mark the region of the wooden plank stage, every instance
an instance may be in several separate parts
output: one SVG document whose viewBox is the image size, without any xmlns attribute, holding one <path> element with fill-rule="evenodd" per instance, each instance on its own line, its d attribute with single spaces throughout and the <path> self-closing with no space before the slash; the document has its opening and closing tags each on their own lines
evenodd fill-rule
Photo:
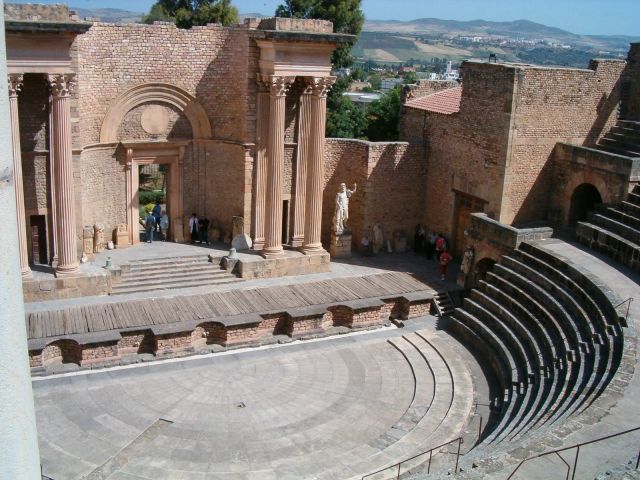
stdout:
<svg viewBox="0 0 640 480">
<path fill-rule="evenodd" d="M 74 306 L 52 310 L 26 313 L 28 339 L 34 339 L 112 330 L 121 330 L 205 319 L 210 320 L 220 317 L 252 313 L 280 312 L 292 308 L 335 303 L 367 298 L 392 298 L 409 292 L 430 290 L 432 289 L 406 272 L 391 272 L 360 277 L 339 278 L 321 281 L 243 290 L 239 289 L 195 295 L 141 299 L 117 302 L 100 303 L 87 306 Z"/>
</svg>

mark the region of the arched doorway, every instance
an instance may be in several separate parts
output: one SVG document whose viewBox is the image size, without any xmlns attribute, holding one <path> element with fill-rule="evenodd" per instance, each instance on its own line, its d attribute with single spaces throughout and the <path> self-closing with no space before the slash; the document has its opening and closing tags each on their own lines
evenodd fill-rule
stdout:
<svg viewBox="0 0 640 480">
<path fill-rule="evenodd" d="M 475 263 L 472 276 L 470 288 L 476 288 L 480 280 L 486 280 L 487 273 L 492 270 L 496 262 L 493 258 L 486 257 Z"/>
<path fill-rule="evenodd" d="M 575 227 L 577 222 L 586 220 L 589 211 L 593 210 L 596 204 L 602 203 L 602 198 L 597 188 L 591 184 L 585 183 L 578 186 L 574 191 L 571 198 L 568 222 L 568 227 Z"/>
</svg>

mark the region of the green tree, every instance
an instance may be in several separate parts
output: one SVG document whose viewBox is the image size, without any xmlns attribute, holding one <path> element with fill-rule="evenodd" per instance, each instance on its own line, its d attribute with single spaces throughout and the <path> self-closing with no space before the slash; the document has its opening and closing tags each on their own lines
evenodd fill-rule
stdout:
<svg viewBox="0 0 640 480">
<path fill-rule="evenodd" d="M 351 99 L 343 95 L 347 90 L 352 80 L 346 77 L 342 77 L 337 79 L 327 99 L 327 111 L 326 136 L 336 138 L 363 138 L 367 127 L 367 119 L 363 110 L 352 102 Z"/>
<path fill-rule="evenodd" d="M 416 72 L 408 71 L 404 76 L 403 80 L 404 84 L 413 84 L 417 83 L 417 76 Z"/>
<path fill-rule="evenodd" d="M 231 0 L 158 0 L 151 8 L 150 12 L 143 19 L 143 23 L 152 23 L 157 20 L 174 22 L 180 28 L 189 28 L 196 25 L 205 25 L 208 23 L 220 23 L 224 25 L 231 25 L 237 23 L 238 19 L 238 9 L 231 5 Z"/>
<path fill-rule="evenodd" d="M 376 73 L 374 74 L 373 74 L 369 77 L 369 81 L 371 85 L 371 88 L 375 91 L 380 90 L 382 85 L 382 80 L 380 75 Z"/>
<path fill-rule="evenodd" d="M 322 19 L 332 21 L 336 33 L 352 34 L 358 36 L 364 23 L 364 14 L 361 8 L 361 0 L 285 0 L 284 4 L 278 6 L 275 13 L 277 17 Z M 354 42 L 348 42 L 338 47 L 334 53 L 332 59 L 335 68 L 347 67 L 352 64 L 351 50 Z"/>
<path fill-rule="evenodd" d="M 396 86 L 383 95 L 378 101 L 374 102 L 369 106 L 368 115 L 367 138 L 372 141 L 394 141 L 398 139 L 399 135 L 399 122 L 401 103 L 401 89 L 400 84 Z"/>
</svg>

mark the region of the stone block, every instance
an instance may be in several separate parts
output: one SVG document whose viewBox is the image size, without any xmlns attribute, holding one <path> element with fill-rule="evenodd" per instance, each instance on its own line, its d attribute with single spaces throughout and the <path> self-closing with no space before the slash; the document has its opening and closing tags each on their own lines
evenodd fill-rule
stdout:
<svg viewBox="0 0 640 480">
<path fill-rule="evenodd" d="M 338 234 L 334 232 L 331 233 L 331 238 L 330 251 L 331 257 L 336 258 L 347 258 L 351 256 L 351 250 L 352 236 L 351 232 L 346 231 L 341 234 Z"/>
<path fill-rule="evenodd" d="M 252 241 L 249 235 L 243 233 L 233 236 L 232 247 L 238 250 L 249 250 L 252 246 Z"/>
</svg>

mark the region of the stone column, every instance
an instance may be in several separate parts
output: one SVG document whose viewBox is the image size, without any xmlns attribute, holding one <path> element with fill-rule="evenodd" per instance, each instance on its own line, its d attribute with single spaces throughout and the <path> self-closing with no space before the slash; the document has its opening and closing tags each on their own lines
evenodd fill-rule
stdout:
<svg viewBox="0 0 640 480">
<path fill-rule="evenodd" d="M 256 136 L 255 180 L 256 184 L 255 191 L 254 214 L 254 231 L 253 229 L 254 243 L 253 248 L 256 250 L 262 250 L 265 242 L 265 212 L 267 177 L 267 157 L 266 153 L 269 122 L 269 83 L 264 80 L 262 75 L 258 74 L 257 113 Z"/>
<path fill-rule="evenodd" d="M 292 247 L 301 247 L 304 241 L 307 177 L 309 142 L 312 134 L 311 127 L 311 98 L 312 88 L 308 85 L 306 85 L 300 98 L 298 137 L 296 172 L 293 233 Z"/>
<path fill-rule="evenodd" d="M 326 111 L 326 102 L 328 90 L 335 81 L 335 77 L 314 77 L 307 80 L 312 91 L 310 96 L 311 136 L 309 140 L 308 155 L 305 222 L 303 249 L 305 255 L 323 251 L 321 240 L 322 210 L 324 175 L 324 158 Z"/>
<path fill-rule="evenodd" d="M 286 95 L 295 77 L 272 76 L 267 77 L 270 85 L 268 135 L 267 142 L 267 176 L 265 228 L 265 241 L 262 253 L 265 257 L 269 257 L 281 255 L 283 251 L 282 244 L 282 190 L 284 171 L 284 139 L 285 103 Z"/>
<path fill-rule="evenodd" d="M 70 93 L 75 84 L 74 74 L 54 74 L 48 76 L 52 99 L 52 116 L 53 134 L 51 140 L 53 145 L 56 192 L 55 204 L 56 202 L 57 221 L 55 227 L 57 231 L 58 262 L 56 272 L 58 276 L 72 275 L 78 273 L 79 269 L 76 240 L 76 227 L 72 145 L 70 102 Z"/>
<path fill-rule="evenodd" d="M 22 170 L 22 163 L 20 139 L 19 119 L 18 110 L 18 93 L 22 87 L 23 79 L 23 74 L 8 74 L 9 96 L 9 104 L 10 110 L 13 153 L 13 164 L 17 219 L 18 241 L 20 260 L 21 274 L 23 278 L 27 278 L 31 277 L 32 273 L 29 266 L 28 256 L 27 235 Z"/>
</svg>

